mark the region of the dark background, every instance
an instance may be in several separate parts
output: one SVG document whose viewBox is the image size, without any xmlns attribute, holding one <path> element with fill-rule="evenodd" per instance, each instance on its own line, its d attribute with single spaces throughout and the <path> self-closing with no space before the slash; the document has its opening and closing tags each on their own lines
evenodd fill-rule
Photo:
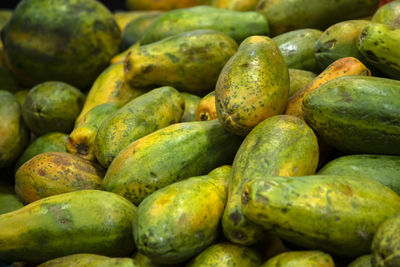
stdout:
<svg viewBox="0 0 400 267">
<path fill-rule="evenodd" d="M 101 2 L 105 5 L 111 10 L 113 11 L 117 10 L 121 10 L 125 9 L 124 0 L 98 0 Z M 0 0 L 0 8 L 14 9 L 13 8 L 18 4 L 19 0 Z"/>
</svg>

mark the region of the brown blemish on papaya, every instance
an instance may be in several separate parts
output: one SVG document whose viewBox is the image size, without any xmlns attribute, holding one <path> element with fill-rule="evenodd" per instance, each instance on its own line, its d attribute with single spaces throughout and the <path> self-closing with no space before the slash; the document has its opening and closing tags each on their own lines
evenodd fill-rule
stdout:
<svg viewBox="0 0 400 267">
<path fill-rule="evenodd" d="M 77 144 L 75 148 L 79 155 L 87 156 L 89 151 L 89 149 L 88 145 L 87 145 L 83 143 L 79 143 L 81 144 Z"/>
<path fill-rule="evenodd" d="M 124 72 L 126 73 L 131 71 L 132 67 L 131 61 L 130 60 L 126 60 L 124 63 Z M 128 57 L 131 52 L 129 52 L 127 57 Z"/>
<path fill-rule="evenodd" d="M 233 214 L 232 212 L 229 216 L 229 219 L 233 222 L 235 226 L 240 222 L 242 217 L 240 213 L 236 210 Z"/>
<path fill-rule="evenodd" d="M 209 115 L 206 113 L 201 113 L 200 116 L 200 120 L 203 121 L 208 121 L 209 119 Z"/>
<path fill-rule="evenodd" d="M 154 66 L 155 65 L 151 64 L 149 65 L 145 68 L 144 69 L 142 72 L 144 74 L 146 74 L 152 71 L 153 71 L 154 67 Z"/>
<path fill-rule="evenodd" d="M 248 203 L 250 199 L 249 194 L 246 190 L 244 193 L 243 191 L 242 198 L 242 202 L 243 206 L 246 206 Z"/>
<path fill-rule="evenodd" d="M 70 161 L 64 157 L 59 155 L 58 155 L 54 157 L 53 157 L 51 161 L 53 163 L 56 165 L 69 166 L 71 166 L 72 165 Z"/>
<path fill-rule="evenodd" d="M 45 170 L 44 169 L 40 169 L 39 168 L 38 173 L 40 176 L 45 176 L 47 174 Z"/>
<path fill-rule="evenodd" d="M 245 240 L 247 239 L 247 235 L 244 232 L 240 231 L 233 231 L 232 233 L 232 237 L 237 240 Z"/>
</svg>

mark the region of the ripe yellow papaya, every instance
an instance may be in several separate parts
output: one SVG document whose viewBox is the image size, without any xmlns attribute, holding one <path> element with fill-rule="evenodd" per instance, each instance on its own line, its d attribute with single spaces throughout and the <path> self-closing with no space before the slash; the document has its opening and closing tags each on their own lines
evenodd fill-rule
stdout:
<svg viewBox="0 0 400 267">
<path fill-rule="evenodd" d="M 199 121 L 205 121 L 217 119 L 218 117 L 216 109 L 215 100 L 215 90 L 214 90 L 202 98 L 198 106 L 196 113 L 196 120 Z"/>
</svg>

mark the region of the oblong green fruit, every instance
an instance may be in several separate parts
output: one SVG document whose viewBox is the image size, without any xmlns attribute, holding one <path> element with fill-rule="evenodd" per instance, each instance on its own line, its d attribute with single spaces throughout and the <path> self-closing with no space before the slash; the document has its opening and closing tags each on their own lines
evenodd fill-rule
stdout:
<svg viewBox="0 0 400 267">
<path fill-rule="evenodd" d="M 380 0 L 362 0 L 358 1 L 348 0 L 339 1 L 335 0 L 271 0 L 260 0 L 256 8 L 257 11 L 263 14 L 267 17 L 269 22 L 271 35 L 274 36 L 293 30 L 307 28 L 313 28 L 323 30 L 332 25 L 341 21 L 365 17 L 373 14 L 378 7 Z"/>
<path fill-rule="evenodd" d="M 237 52 L 231 57 L 222 70 L 218 79 L 215 90 L 215 103 L 219 121 L 223 124 L 226 129 L 235 134 L 245 136 L 259 123 L 268 117 L 282 113 L 286 105 L 290 84 L 288 69 L 276 43 L 268 37 L 258 36 L 252 36 L 242 42 Z"/>
<path fill-rule="evenodd" d="M 92 0 L 22 0 L 14 11 L 10 21 L 4 28 L 2 32 L 2 37 L 7 64 L 20 82 L 24 85 L 31 86 L 50 80 L 67 82 L 81 89 L 86 89 L 107 66 L 112 56 L 118 52 L 120 41 L 120 30 L 110 11 L 98 1 Z"/>
<path fill-rule="evenodd" d="M 141 39 L 146 30 L 156 18 L 157 18 L 162 14 L 158 13 L 149 13 L 132 20 L 127 24 L 122 33 L 122 41 L 121 46 L 123 50 L 127 49 L 131 46 L 133 45 Z"/>
<path fill-rule="evenodd" d="M 264 16 L 254 11 L 244 12 L 228 10 L 207 6 L 199 6 L 185 9 L 179 9 L 165 13 L 158 18 L 148 27 L 140 41 L 141 44 L 147 44 L 155 42 L 170 36 L 185 32 L 201 29 L 207 29 L 219 31 L 233 38 L 238 43 L 242 42 L 247 37 L 255 35 L 268 35 L 269 31 L 268 21 Z"/>
<path fill-rule="evenodd" d="M 181 95 L 184 99 L 185 103 L 185 107 L 184 112 L 180 121 L 181 122 L 185 122 L 196 121 L 196 112 L 198 107 L 201 100 L 202 99 L 198 96 L 191 94 L 182 92 Z"/>
<path fill-rule="evenodd" d="M 364 255 L 357 258 L 351 262 L 348 266 L 349 267 L 372 267 L 371 261 L 372 257 L 372 255 L 368 254 L 369 255 Z"/>
<path fill-rule="evenodd" d="M 16 194 L 15 195 L 14 185 L 10 183 L 7 181 L 0 181 L 0 215 L 6 213 L 16 210 L 23 207 L 23 203 L 19 200 Z"/>
<path fill-rule="evenodd" d="M 258 252 L 253 249 L 243 246 L 225 242 L 227 243 L 220 243 L 209 247 L 193 259 L 186 267 L 210 267 L 214 266 L 225 267 L 237 266 L 248 267 L 259 267 L 262 262 L 261 256 Z"/>
<path fill-rule="evenodd" d="M 74 192 L 66 193 L 38 200 L 18 210 L 0 216 L 0 259 L 8 261 L 25 261 L 37 263 L 60 257 L 77 253 L 90 253 L 113 257 L 120 257 L 129 256 L 135 247 L 132 236 L 132 222 L 137 208 L 127 200 L 113 193 L 95 190 L 82 190 Z"/>
<path fill-rule="evenodd" d="M 257 177 L 246 183 L 243 190 L 242 201 L 244 215 L 251 221 L 263 226 L 267 230 L 278 235 L 280 238 L 305 248 L 322 250 L 329 253 L 350 257 L 356 257 L 369 252 L 373 237 L 381 223 L 398 212 L 400 207 L 400 197 L 389 188 L 368 178 L 348 176 L 322 175 L 295 177 L 271 177 L 262 174 L 252 176 Z"/>
<path fill-rule="evenodd" d="M 365 20 L 350 20 L 346 21 L 340 22 L 331 26 L 322 33 L 315 45 L 315 59 L 321 70 L 326 69 L 330 64 L 339 59 L 345 57 L 354 57 L 365 63 L 367 62 L 363 55 L 358 51 L 357 44 L 358 38 L 364 28 L 372 22 Z"/>
<path fill-rule="evenodd" d="M 315 172 L 318 164 L 319 152 L 317 139 L 310 127 L 302 120 L 292 116 L 282 115 L 278 115 L 265 120 L 255 127 L 247 136 L 241 145 L 235 157 L 232 168 L 232 179 L 230 184 L 228 202 L 222 220 L 222 225 L 225 236 L 233 242 L 246 245 L 255 243 L 263 238 L 263 229 L 250 221 L 243 215 L 241 201 L 241 196 L 243 187 L 246 182 L 258 174 L 268 175 L 293 176 L 298 176 L 312 174 Z"/>
<path fill-rule="evenodd" d="M 143 200 L 138 207 L 133 226 L 133 232 L 135 243 L 139 251 L 149 257 L 152 261 L 160 263 L 178 263 L 183 262 L 191 258 L 209 246 L 217 237 L 219 224 L 226 202 L 228 190 L 228 181 L 230 178 L 231 166 L 223 166 L 213 170 L 207 175 L 198 177 L 194 177 L 167 186 L 153 193 Z"/>
<path fill-rule="evenodd" d="M 50 260 L 37 266 L 40 267 L 70 267 L 74 266 L 79 267 L 138 267 L 131 258 L 112 258 L 100 255 L 92 254 L 73 254 L 75 255 L 70 255 Z"/>
<path fill-rule="evenodd" d="M 398 167 L 400 164 L 400 156 L 374 155 L 368 155 L 364 154 L 362 155 L 350 155 L 337 158 L 323 166 L 318 172 L 318 174 L 329 175 L 359 176 L 369 178 L 389 187 L 400 196 L 400 171 Z"/>
<path fill-rule="evenodd" d="M 358 39 L 357 46 L 361 54 L 366 58 L 367 62 L 381 71 L 388 76 L 394 79 L 400 79 L 400 52 L 397 48 L 400 41 L 400 29 L 392 30 L 387 25 L 375 23 L 377 24 L 370 24 L 363 29 Z"/>
<path fill-rule="evenodd" d="M 396 1 L 392 1 L 392 2 L 386 4 L 382 6 L 376 11 L 371 20 L 373 22 L 377 23 L 381 23 L 387 25 L 392 29 L 395 29 L 400 28 L 400 2 Z"/>
<path fill-rule="evenodd" d="M 31 131 L 39 136 L 51 132 L 57 132 L 68 133 L 73 129 L 75 120 L 79 114 L 83 105 L 85 97 L 81 91 L 71 85 L 61 82 L 55 82 L 51 81 L 42 83 L 32 88 L 28 93 L 22 109 L 24 120 Z"/>
<path fill-rule="evenodd" d="M 317 40 L 321 37 L 322 31 L 315 29 L 301 29 L 284 33 L 277 36 L 273 38 L 279 48 L 286 63 L 288 68 L 292 68 L 306 70 L 314 72 L 319 72 L 319 67 L 317 64 L 315 57 L 315 47 Z"/>
<path fill-rule="evenodd" d="M 94 144 L 94 152 L 100 164 L 107 168 L 120 151 L 136 140 L 157 130 L 165 127 L 171 124 L 179 122 L 184 111 L 185 103 L 183 98 L 178 91 L 171 87 L 167 86 L 152 90 L 130 101 L 104 121 L 98 131 Z"/>
<path fill-rule="evenodd" d="M 11 165 L 18 157 L 22 153 L 24 149 L 28 144 L 29 137 L 27 129 L 22 118 L 21 108 L 18 102 L 16 97 L 11 93 L 7 91 L 0 90 L 0 159 L 0 168 L 6 167 Z"/>
<path fill-rule="evenodd" d="M 26 203 L 30 203 L 37 200 L 54 195 L 80 190 L 89 189 L 101 189 L 101 184 L 105 171 L 98 165 L 74 155 L 64 152 L 46 152 L 37 155 L 22 165 L 17 171 L 15 177 L 15 189 L 17 194 L 22 201 Z"/>
<path fill-rule="evenodd" d="M 400 266 L 400 250 L 399 252 L 400 244 L 400 239 L 398 233 L 399 228 L 400 230 L 400 214 L 397 215 L 390 218 L 380 225 L 378 230 L 374 236 L 371 248 L 371 253 L 372 255 L 371 260 L 372 266 L 377 267 L 396 266 Z"/>
<path fill-rule="evenodd" d="M 133 203 L 138 204 L 147 196 L 159 189 L 173 183 L 193 176 L 202 175 L 223 164 L 230 164 L 241 142 L 241 138 L 227 132 L 224 128 L 216 119 L 212 121 L 190 122 L 174 124 L 148 135 L 132 143 L 122 151 L 118 155 L 110 165 L 103 181 L 103 186 L 105 190 L 119 194 L 132 201 Z"/>
<path fill-rule="evenodd" d="M 293 96 L 296 92 L 300 91 L 303 87 L 313 80 L 316 76 L 316 74 L 312 72 L 298 69 L 293 69 L 289 68 L 290 87 L 289 92 L 289 97 Z"/>
<path fill-rule="evenodd" d="M 292 251 L 288 252 L 284 252 L 270 259 L 259 267 L 311 267 L 309 266 L 316 267 L 334 267 L 335 265 L 331 256 L 330 255 L 320 251 Z"/>
<path fill-rule="evenodd" d="M 400 81 L 382 78 L 362 76 L 344 76 L 332 80 L 322 85 L 316 90 L 306 95 L 303 101 L 303 109 L 305 118 L 307 122 L 326 143 L 342 151 L 354 153 L 387 154 L 400 154 L 400 126 L 398 122 L 398 117 L 400 113 Z"/>
<path fill-rule="evenodd" d="M 49 133 L 44 135 L 37 138 L 27 147 L 23 153 L 19 158 L 15 165 L 15 170 L 16 170 L 27 161 L 39 154 L 46 152 L 66 152 L 66 146 L 68 135 L 63 133 L 55 132 Z"/>
<path fill-rule="evenodd" d="M 153 88 L 156 86 L 172 86 L 180 91 L 186 91 L 194 94 L 201 95 L 210 92 L 214 88 L 220 72 L 227 61 L 236 51 L 238 46 L 234 40 L 225 34 L 216 31 L 208 30 L 199 30 L 178 34 L 167 38 L 155 43 L 133 48 L 125 59 L 124 63 L 125 73 L 125 79 L 132 87 L 139 88 Z"/>
</svg>

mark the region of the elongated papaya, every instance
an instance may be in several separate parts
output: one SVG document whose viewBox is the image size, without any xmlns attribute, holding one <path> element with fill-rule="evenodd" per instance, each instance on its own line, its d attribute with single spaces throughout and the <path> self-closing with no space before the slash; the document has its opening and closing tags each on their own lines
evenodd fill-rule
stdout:
<svg viewBox="0 0 400 267">
<path fill-rule="evenodd" d="M 259 267 L 281 267 L 285 266 L 290 267 L 290 266 L 305 267 L 309 266 L 318 267 L 334 267 L 335 265 L 331 256 L 321 251 L 292 251 L 288 252 L 282 253 L 270 259 Z"/>
<path fill-rule="evenodd" d="M 184 111 L 185 103 L 183 98 L 178 91 L 171 87 L 167 86 L 152 90 L 132 100 L 117 111 L 104 121 L 98 131 L 94 144 L 94 152 L 98 160 L 102 166 L 107 167 L 119 153 L 123 149 L 133 142 L 144 136 L 169 125 L 180 121 Z"/>
<path fill-rule="evenodd" d="M 237 48 L 236 42 L 228 36 L 220 32 L 209 30 L 199 30 L 175 35 L 162 40 L 158 42 L 142 46 L 131 49 L 124 62 L 125 74 L 125 79 L 127 83 L 134 87 L 143 88 L 153 88 L 157 86 L 172 86 L 180 91 L 186 91 L 194 94 L 201 95 L 210 92 L 214 87 L 221 70 L 230 57 L 236 52 Z"/>
<path fill-rule="evenodd" d="M 373 22 L 377 23 L 381 23 L 387 25 L 392 29 L 395 29 L 400 28 L 400 3 L 397 1 L 393 1 L 382 6 L 376 11 L 371 20 Z"/>
<path fill-rule="evenodd" d="M 218 117 L 216 109 L 215 100 L 215 90 L 214 90 L 202 98 L 200 102 L 196 111 L 196 120 L 199 121 L 204 121 L 217 119 Z"/>
<path fill-rule="evenodd" d="M 268 37 L 256 36 L 252 36 L 243 41 L 235 55 L 231 57 L 222 70 L 217 81 L 215 92 L 215 103 L 219 121 L 231 132 L 236 134 L 245 136 L 259 123 L 265 119 L 274 115 L 280 114 L 284 111 L 288 96 L 290 84 L 289 73 L 283 57 L 274 41 Z"/>
<path fill-rule="evenodd" d="M 246 245 L 253 244 L 263 238 L 263 229 L 250 221 L 243 215 L 241 201 L 241 196 L 243 187 L 246 182 L 258 174 L 268 175 L 297 176 L 312 174 L 315 172 L 318 162 L 318 145 L 316 137 L 311 129 L 304 121 L 292 116 L 282 115 L 278 115 L 265 120 L 255 127 L 246 137 L 239 149 L 235 157 L 232 167 L 232 179 L 230 184 L 228 200 L 222 220 L 223 231 L 226 237 L 233 242 Z"/>
<path fill-rule="evenodd" d="M 350 257 L 356 257 L 369 252 L 373 237 L 381 223 L 397 213 L 400 208 L 400 197 L 389 188 L 377 182 L 367 178 L 347 176 L 322 175 L 295 177 L 272 177 L 261 174 L 253 176 L 253 180 L 247 182 L 243 189 L 242 202 L 244 215 L 251 221 L 263 226 L 267 230 L 278 235 L 285 240 L 305 248 L 322 250 L 329 253 Z"/>
<path fill-rule="evenodd" d="M 167 186 L 155 192 L 142 201 L 138 207 L 133 226 L 133 232 L 135 243 L 139 251 L 148 256 L 152 261 L 160 263 L 180 263 L 191 258 L 210 245 L 217 237 L 219 224 L 226 202 L 228 190 L 228 181 L 230 178 L 231 166 L 223 166 L 214 170 L 207 175 L 198 177 L 194 177 Z"/>
<path fill-rule="evenodd" d="M 72 266 L 79 267 L 137 267 L 131 258 L 112 258 L 104 256 L 93 254 L 73 254 L 75 255 L 70 255 L 50 260 L 37 266 L 40 267 L 68 267 Z"/>
<path fill-rule="evenodd" d="M 113 257 L 125 257 L 130 255 L 134 248 L 134 242 L 132 236 L 132 222 L 137 208 L 127 200 L 113 193 L 95 190 L 82 190 L 74 192 L 66 193 L 38 200 L 16 211 L 0 215 L 0 259 L 8 261 L 25 261 L 37 263 L 60 257 L 77 253 L 90 253 Z"/>
<path fill-rule="evenodd" d="M 196 112 L 198 107 L 201 100 L 201 98 L 195 95 L 183 92 L 181 95 L 183 98 L 185 102 L 185 107 L 184 112 L 180 121 L 181 122 L 186 122 L 195 121 L 196 119 Z"/>
<path fill-rule="evenodd" d="M 240 11 L 250 11 L 255 10 L 258 0 L 214 0 L 212 5 L 218 8 L 233 10 Z"/>
<path fill-rule="evenodd" d="M 211 0 L 161 0 L 163 1 L 157 0 L 149 0 L 145 1 L 139 0 L 125 0 L 126 7 L 130 10 L 166 10 L 166 11 L 175 9 L 179 9 L 193 6 L 200 5 L 209 4 Z"/>
<path fill-rule="evenodd" d="M 103 182 L 104 189 L 121 195 L 130 200 L 134 203 L 138 204 L 147 196 L 157 190 L 170 184 L 193 176 L 202 175 L 219 166 L 226 164 L 230 164 L 241 142 L 241 138 L 227 132 L 224 128 L 216 119 L 212 121 L 192 122 L 174 124 L 141 138 L 131 144 L 118 154 L 109 167 Z"/>
<path fill-rule="evenodd" d="M 290 86 L 289 93 L 289 97 L 293 96 L 293 95 L 299 91 L 316 77 L 316 76 L 317 75 L 312 72 L 298 69 L 289 69 Z"/>
</svg>

